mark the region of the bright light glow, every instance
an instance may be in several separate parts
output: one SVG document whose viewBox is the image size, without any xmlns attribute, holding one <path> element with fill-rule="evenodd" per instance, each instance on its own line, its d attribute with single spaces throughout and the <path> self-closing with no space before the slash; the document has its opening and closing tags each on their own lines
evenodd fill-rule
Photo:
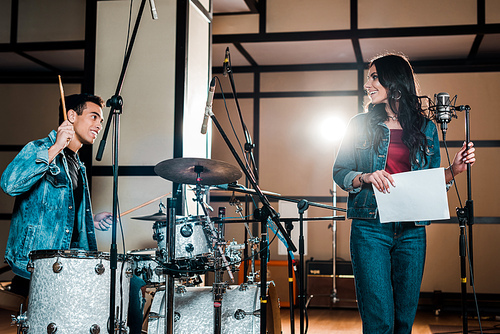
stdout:
<svg viewBox="0 0 500 334">
<path fill-rule="evenodd" d="M 319 133 L 322 139 L 326 141 L 331 143 L 336 142 L 340 142 L 342 139 L 346 130 L 346 122 L 342 118 L 335 116 L 331 116 L 321 120 L 321 123 L 319 125 Z"/>
</svg>

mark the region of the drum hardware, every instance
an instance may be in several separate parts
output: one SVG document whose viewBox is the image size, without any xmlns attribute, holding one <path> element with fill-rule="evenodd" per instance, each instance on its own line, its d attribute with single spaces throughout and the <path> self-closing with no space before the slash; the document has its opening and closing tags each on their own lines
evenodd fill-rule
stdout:
<svg viewBox="0 0 500 334">
<path fill-rule="evenodd" d="M 100 332 L 100 327 L 96 324 L 95 324 L 91 326 L 90 330 L 90 334 L 99 334 Z"/>
<path fill-rule="evenodd" d="M 50 323 L 47 327 L 47 334 L 52 334 L 56 333 L 58 329 L 57 330 L 57 325 L 54 323 Z"/>
<path fill-rule="evenodd" d="M 101 258 L 101 262 L 95 266 L 95 271 L 98 275 L 102 275 L 105 271 L 104 265 L 102 264 L 102 260 Z"/>
<path fill-rule="evenodd" d="M 235 311 L 234 315 L 233 315 L 236 320 L 244 320 L 247 315 L 251 315 L 255 316 L 260 317 L 260 309 L 252 312 L 245 312 L 244 310 L 240 309 L 239 309 Z"/>
<path fill-rule="evenodd" d="M 250 238 L 247 240 L 247 244 L 250 246 L 251 252 L 251 267 L 249 272 L 247 275 L 247 282 L 251 284 L 256 282 L 258 274 L 255 269 L 255 259 L 257 252 L 258 246 L 260 243 L 260 237 L 253 237 L 251 231 L 247 222 L 244 222 L 244 225 Z M 243 220 L 244 218 L 242 213 L 243 209 L 239 200 L 235 198 L 234 192 L 229 202 L 231 206 L 235 206 L 237 215 L 238 213 Z M 243 249 L 246 247 L 243 245 Z"/>
<path fill-rule="evenodd" d="M 60 273 L 62 271 L 63 267 L 62 263 L 60 262 L 59 257 L 58 257 L 56 261 L 53 265 L 52 268 L 54 273 Z"/>
<path fill-rule="evenodd" d="M 11 326 L 17 326 L 17 334 L 26 334 L 28 330 L 29 326 L 27 324 L 27 315 L 25 311 L 23 314 L 23 304 L 21 304 L 20 307 L 19 316 L 11 315 Z"/>
</svg>

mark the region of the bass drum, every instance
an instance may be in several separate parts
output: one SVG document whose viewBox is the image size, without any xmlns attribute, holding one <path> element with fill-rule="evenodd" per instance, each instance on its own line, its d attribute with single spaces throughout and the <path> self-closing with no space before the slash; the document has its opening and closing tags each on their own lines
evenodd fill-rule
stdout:
<svg viewBox="0 0 500 334">
<path fill-rule="evenodd" d="M 51 333 L 107 333 L 109 314 L 110 294 L 109 287 L 111 278 L 110 271 L 109 253 L 74 250 L 38 250 L 30 253 L 30 261 L 28 268 L 32 272 L 26 322 L 28 334 Z M 119 256 L 117 264 L 116 279 L 116 298 L 115 305 L 122 310 L 120 314 L 115 315 L 117 321 L 121 315 L 122 323 L 120 327 L 124 329 L 127 317 L 131 271 L 131 262 Z"/>
<path fill-rule="evenodd" d="M 230 285 L 222 297 L 222 334 L 260 334 L 260 287 L 256 285 Z M 174 300 L 175 307 L 174 314 L 174 334 L 209 333 L 214 332 L 214 312 L 212 287 L 184 287 L 176 289 Z M 149 315 L 148 326 L 148 334 L 156 334 L 165 333 L 165 317 L 166 313 L 165 306 L 165 289 L 159 289 L 154 296 Z M 276 334 L 281 333 L 281 324 L 279 316 L 279 308 L 274 283 L 270 282 L 268 286 L 271 301 L 268 308 L 267 327 L 268 333 Z"/>
</svg>

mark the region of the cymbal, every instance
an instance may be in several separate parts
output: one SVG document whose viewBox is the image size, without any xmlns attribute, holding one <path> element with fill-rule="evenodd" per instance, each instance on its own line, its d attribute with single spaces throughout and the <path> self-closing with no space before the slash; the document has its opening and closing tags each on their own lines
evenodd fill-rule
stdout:
<svg viewBox="0 0 500 334">
<path fill-rule="evenodd" d="M 151 215 L 136 217 L 132 217 L 132 219 L 140 220 L 153 221 L 166 221 L 167 219 L 166 214 L 162 212 L 158 212 L 156 213 Z"/>
<path fill-rule="evenodd" d="M 213 185 L 229 183 L 233 182 L 241 178 L 242 174 L 240 170 L 231 164 L 221 161 L 209 159 L 197 158 L 176 158 L 163 161 L 157 164 L 154 169 L 155 173 L 163 178 L 177 183 L 194 185 L 198 183 L 202 185 Z M 200 180 L 197 180 L 199 172 Z"/>
</svg>

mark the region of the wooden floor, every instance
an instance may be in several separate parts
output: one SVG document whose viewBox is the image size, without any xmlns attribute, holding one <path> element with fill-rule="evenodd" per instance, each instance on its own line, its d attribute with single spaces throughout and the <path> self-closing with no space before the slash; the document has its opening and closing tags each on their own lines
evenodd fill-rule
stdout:
<svg viewBox="0 0 500 334">
<path fill-rule="evenodd" d="M 357 310 L 353 309 L 321 309 L 316 308 L 308 310 L 309 325 L 307 333 L 313 334 L 340 333 L 346 334 L 351 333 L 361 333 L 361 322 Z M 463 333 L 462 328 L 462 322 L 460 314 L 448 314 L 442 313 L 437 317 L 431 312 L 418 311 L 413 330 L 413 334 L 452 333 Z M 0 334 L 17 334 L 16 326 L 10 326 L 10 314 L 16 314 L 16 312 L 0 309 Z M 283 334 L 291 334 L 291 328 L 289 320 L 290 311 L 286 308 L 281 308 L 281 316 L 282 330 Z M 500 321 L 484 320 L 482 323 L 483 329 L 483 333 L 500 333 Z M 469 333 L 481 333 L 472 329 L 478 325 L 477 320 L 469 320 L 468 324 Z M 296 312 L 295 321 L 295 333 L 300 333 L 300 320 Z M 193 334 L 207 334 L 205 333 L 195 333 L 193 330 Z"/>
</svg>

